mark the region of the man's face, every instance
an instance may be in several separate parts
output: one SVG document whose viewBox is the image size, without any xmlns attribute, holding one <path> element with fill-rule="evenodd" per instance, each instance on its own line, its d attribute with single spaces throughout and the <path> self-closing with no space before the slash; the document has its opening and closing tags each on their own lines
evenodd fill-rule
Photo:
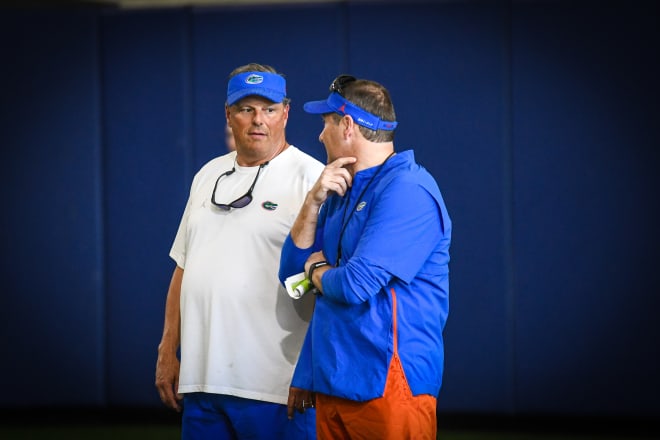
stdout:
<svg viewBox="0 0 660 440">
<path fill-rule="evenodd" d="M 343 131 L 345 128 L 341 121 L 338 122 L 334 114 L 326 114 L 322 116 L 324 125 L 323 129 L 319 136 L 319 140 L 324 144 L 328 158 L 328 163 L 329 163 L 340 157 L 350 155 L 343 135 Z"/>
<path fill-rule="evenodd" d="M 249 96 L 242 99 L 233 105 L 228 107 L 226 111 L 228 120 L 235 138 L 236 148 L 239 153 L 244 155 L 263 154 L 278 151 L 285 143 L 285 128 L 288 118 L 289 106 L 281 103 L 274 103 L 265 98 L 254 96 Z"/>
</svg>

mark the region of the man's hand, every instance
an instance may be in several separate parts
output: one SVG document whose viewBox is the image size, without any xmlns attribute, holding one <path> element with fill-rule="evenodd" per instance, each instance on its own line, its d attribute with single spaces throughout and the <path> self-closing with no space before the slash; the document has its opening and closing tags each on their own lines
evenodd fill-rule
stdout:
<svg viewBox="0 0 660 440">
<path fill-rule="evenodd" d="M 183 396 L 177 393 L 180 363 L 175 354 L 164 355 L 159 352 L 156 368 L 156 379 L 155 384 L 160 396 L 161 401 L 167 406 L 181 413 L 181 402 Z"/>
<path fill-rule="evenodd" d="M 335 160 L 326 166 L 313 187 L 310 191 L 310 193 L 315 203 L 319 205 L 323 204 L 327 198 L 329 193 L 333 192 L 343 197 L 352 183 L 352 176 L 346 166 L 355 163 L 357 159 L 354 157 L 342 157 Z"/>
<path fill-rule="evenodd" d="M 353 164 L 358 160 L 354 157 L 343 157 L 335 160 L 326 166 L 317 180 L 307 195 L 296 219 L 291 229 L 291 237 L 295 245 L 299 248 L 304 249 L 308 248 L 314 244 L 317 223 L 320 207 L 327 199 L 331 191 L 343 197 L 352 184 L 352 175 L 347 167 Z"/>
<path fill-rule="evenodd" d="M 289 419 L 293 419 L 295 411 L 302 413 L 307 409 L 315 407 L 315 397 L 313 392 L 294 387 L 290 387 L 287 405 L 287 414 Z"/>
</svg>

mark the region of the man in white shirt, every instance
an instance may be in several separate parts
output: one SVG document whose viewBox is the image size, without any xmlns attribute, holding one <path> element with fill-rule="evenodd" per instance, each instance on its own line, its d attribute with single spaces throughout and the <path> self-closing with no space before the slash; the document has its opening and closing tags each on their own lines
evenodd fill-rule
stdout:
<svg viewBox="0 0 660 440">
<path fill-rule="evenodd" d="M 322 171 L 324 165 L 287 142 L 285 132 L 290 107 L 284 77 L 268 65 L 250 64 L 235 69 L 230 75 L 225 113 L 236 142 L 236 150 L 211 160 L 198 171 L 192 182 L 190 193 L 170 255 L 176 264 L 167 296 L 163 336 L 159 345 L 156 372 L 156 386 L 164 404 L 182 413 L 182 439 L 293 438 L 315 438 L 315 411 L 306 411 L 302 417 L 287 419 L 287 400 L 291 378 L 311 316 L 313 297 L 295 301 L 288 296 L 278 280 L 280 250 L 307 193 Z M 176 355 L 180 347 L 180 362 Z"/>
</svg>

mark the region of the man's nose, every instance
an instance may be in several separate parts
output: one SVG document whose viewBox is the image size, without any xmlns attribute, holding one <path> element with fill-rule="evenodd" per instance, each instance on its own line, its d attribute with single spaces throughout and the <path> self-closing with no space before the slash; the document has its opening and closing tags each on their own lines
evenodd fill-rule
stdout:
<svg viewBox="0 0 660 440">
<path fill-rule="evenodd" d="M 260 110 L 255 110 L 253 116 L 253 121 L 252 119 L 253 124 L 258 125 L 262 125 L 264 121 L 264 112 Z"/>
</svg>

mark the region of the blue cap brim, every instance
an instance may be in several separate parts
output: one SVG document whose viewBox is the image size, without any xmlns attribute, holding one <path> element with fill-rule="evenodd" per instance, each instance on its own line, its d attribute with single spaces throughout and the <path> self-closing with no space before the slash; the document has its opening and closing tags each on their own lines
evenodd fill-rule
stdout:
<svg viewBox="0 0 660 440">
<path fill-rule="evenodd" d="M 395 130 L 398 124 L 396 121 L 383 121 L 377 116 L 372 114 L 352 103 L 337 92 L 332 92 L 325 101 L 311 101 L 304 104 L 303 107 L 304 111 L 311 114 L 323 114 L 336 113 L 342 115 L 350 115 L 357 124 L 373 130 L 382 130 L 391 131 Z"/>
<path fill-rule="evenodd" d="M 321 101 L 313 101 L 305 103 L 303 106 L 304 111 L 311 114 L 323 114 L 332 113 L 336 112 L 328 104 L 326 100 Z"/>
<path fill-rule="evenodd" d="M 283 93 L 275 91 L 271 89 L 259 88 L 250 88 L 248 89 L 242 89 L 235 92 L 229 95 L 227 99 L 227 104 L 231 105 L 235 104 L 239 100 L 248 96 L 260 96 L 266 98 L 275 103 L 281 103 L 286 95 Z"/>
<path fill-rule="evenodd" d="M 227 104 L 232 105 L 241 99 L 250 96 L 261 96 L 275 103 L 279 103 L 283 101 L 286 96 L 286 80 L 280 75 L 268 72 L 244 72 L 233 77 L 229 80 L 227 88 Z"/>
</svg>

